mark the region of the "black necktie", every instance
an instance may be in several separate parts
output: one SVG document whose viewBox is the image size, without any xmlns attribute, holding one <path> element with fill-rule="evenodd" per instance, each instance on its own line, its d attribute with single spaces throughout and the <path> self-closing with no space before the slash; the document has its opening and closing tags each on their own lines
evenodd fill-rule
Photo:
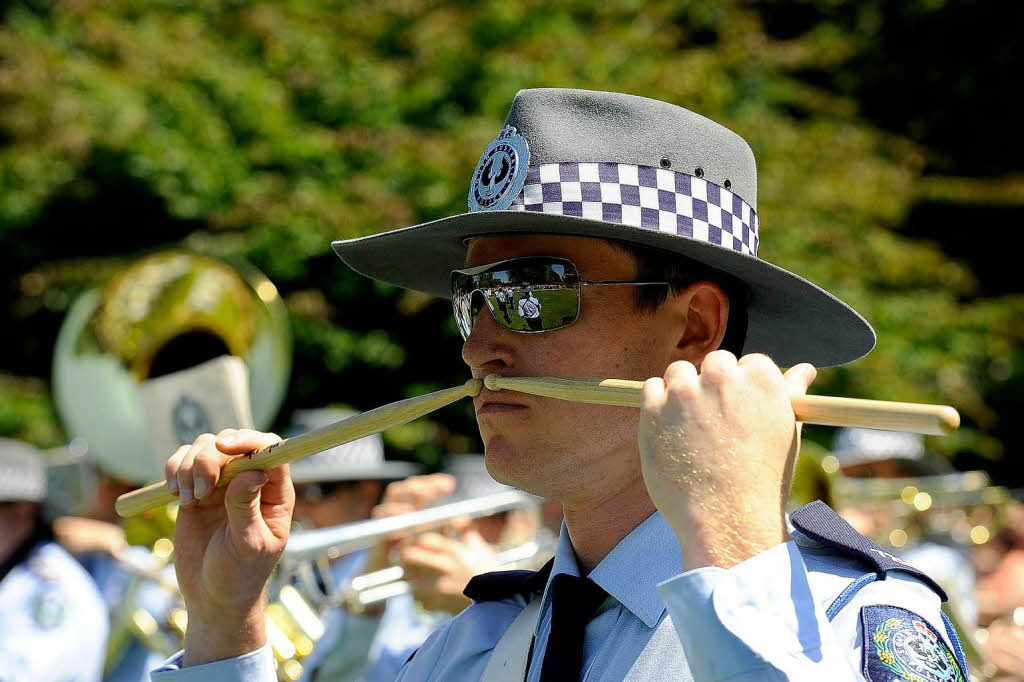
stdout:
<svg viewBox="0 0 1024 682">
<path fill-rule="evenodd" d="M 584 629 L 606 597 L 606 591 L 589 579 L 559 573 L 551 581 L 551 627 L 540 675 L 540 682 L 576 682 L 580 679 L 583 657 Z"/>
</svg>

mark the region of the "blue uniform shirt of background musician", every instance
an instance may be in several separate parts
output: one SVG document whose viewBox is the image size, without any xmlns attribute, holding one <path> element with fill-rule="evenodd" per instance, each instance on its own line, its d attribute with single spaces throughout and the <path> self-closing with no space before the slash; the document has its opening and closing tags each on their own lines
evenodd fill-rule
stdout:
<svg viewBox="0 0 1024 682">
<path fill-rule="evenodd" d="M 104 682 L 143 682 L 148 679 L 149 672 L 165 658 L 164 652 L 151 647 L 139 639 L 130 629 L 114 634 L 140 611 L 153 617 L 158 623 L 167 621 L 172 610 L 179 606 L 180 597 L 174 592 L 151 579 L 143 578 L 126 568 L 126 562 L 147 567 L 155 573 L 163 573 L 168 583 L 174 582 L 173 566 L 160 566 L 149 550 L 139 546 L 127 546 L 122 557 L 117 558 L 105 553 L 94 553 L 78 558 L 97 586 L 110 614 L 112 624 L 111 643 L 114 647 L 108 646 Z"/>
<path fill-rule="evenodd" d="M 0 680 L 7 682 L 30 680 L 34 682 L 93 682 L 101 679 L 108 626 L 106 608 L 90 578 L 73 557 L 52 541 L 44 541 L 35 545 L 26 557 L 0 579 Z"/>
<path fill-rule="evenodd" d="M 330 609 L 324 616 L 324 633 L 316 643 L 313 651 L 303 664 L 302 682 L 312 682 L 330 677 L 324 677 L 324 669 L 331 651 L 339 640 L 344 640 L 352 637 L 350 621 L 351 617 L 343 606 L 338 606 Z M 329 578 L 333 584 L 333 590 L 340 593 L 344 591 L 352 579 L 361 573 L 366 562 L 367 552 L 363 550 L 345 555 L 330 563 L 329 570 Z"/>
<path fill-rule="evenodd" d="M 43 456 L 28 444 L 0 438 L 0 682 L 97 682 L 101 676 L 108 629 L 106 609 L 94 584 L 82 567 L 52 539 L 51 529 L 43 520 L 39 506 L 46 497 L 46 465 Z"/>
</svg>

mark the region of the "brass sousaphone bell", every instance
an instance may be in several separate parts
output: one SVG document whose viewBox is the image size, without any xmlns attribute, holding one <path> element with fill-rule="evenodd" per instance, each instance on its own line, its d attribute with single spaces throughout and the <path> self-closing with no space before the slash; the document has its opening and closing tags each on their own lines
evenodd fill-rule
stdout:
<svg viewBox="0 0 1024 682">
<path fill-rule="evenodd" d="M 155 439 L 141 399 L 146 381 L 193 368 L 214 359 L 232 356 L 232 365 L 248 387 L 248 396 L 239 391 L 234 402 L 244 406 L 256 428 L 269 428 L 284 397 L 290 372 L 291 339 L 287 313 L 274 285 L 256 269 L 182 250 L 156 252 L 131 262 L 103 286 L 89 290 L 73 303 L 58 336 L 53 364 L 53 387 L 56 406 L 67 430 L 104 475 L 138 485 L 161 475 L 170 444 Z M 122 571 L 134 576 L 112 618 L 108 666 L 117 661 L 132 636 L 152 651 L 168 655 L 181 646 L 185 612 L 179 603 L 166 614 L 152 612 L 135 598 L 147 584 L 155 584 L 170 592 L 174 601 L 180 600 L 173 577 L 165 567 L 174 550 L 170 540 L 177 506 L 166 506 L 123 525 L 129 544 L 149 547 L 149 557 L 131 553 L 115 557 Z M 168 433 L 191 441 L 179 428 Z M 197 427 L 202 420 L 191 420 L 189 427 Z"/>
<path fill-rule="evenodd" d="M 291 361 L 291 339 L 286 310 L 274 285 L 253 266 L 233 266 L 214 258 L 180 250 L 157 252 L 133 262 L 102 287 L 85 292 L 71 307 L 56 342 L 53 372 L 55 403 L 69 433 L 87 442 L 89 452 L 104 471 L 121 480 L 142 483 L 161 476 L 168 451 L 145 452 L 150 439 L 137 393 L 141 382 L 181 370 L 223 355 L 241 357 L 248 370 L 253 426 L 266 429 L 275 417 L 286 391 Z"/>
</svg>

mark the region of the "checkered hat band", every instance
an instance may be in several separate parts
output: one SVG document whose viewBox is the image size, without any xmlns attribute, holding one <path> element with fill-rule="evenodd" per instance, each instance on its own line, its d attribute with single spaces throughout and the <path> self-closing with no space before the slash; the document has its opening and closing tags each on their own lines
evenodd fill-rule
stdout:
<svg viewBox="0 0 1024 682">
<path fill-rule="evenodd" d="M 685 173 L 642 165 L 598 162 L 559 162 L 530 166 L 523 188 L 508 210 L 531 211 L 588 218 L 675 234 L 722 246 L 739 252 L 756 256 L 758 244 L 758 217 L 752 207 L 739 196 L 718 185 Z"/>
</svg>

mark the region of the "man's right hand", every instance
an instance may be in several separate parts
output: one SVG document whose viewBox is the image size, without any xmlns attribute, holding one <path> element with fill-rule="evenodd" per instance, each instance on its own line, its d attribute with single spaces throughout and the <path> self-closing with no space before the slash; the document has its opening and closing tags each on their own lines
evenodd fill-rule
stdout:
<svg viewBox="0 0 1024 682">
<path fill-rule="evenodd" d="M 181 446 L 166 462 L 166 476 L 169 489 L 179 496 L 181 507 L 177 517 L 175 537 L 175 566 L 188 614 L 183 665 L 191 666 L 237 656 L 260 648 L 266 641 L 263 599 L 265 585 L 287 541 L 293 512 L 295 496 L 287 465 L 267 471 L 247 471 L 239 474 L 224 488 L 216 488 L 224 465 L 230 460 L 280 441 L 278 435 L 250 430 L 227 429 L 216 435 L 202 434 L 190 445 Z"/>
</svg>

